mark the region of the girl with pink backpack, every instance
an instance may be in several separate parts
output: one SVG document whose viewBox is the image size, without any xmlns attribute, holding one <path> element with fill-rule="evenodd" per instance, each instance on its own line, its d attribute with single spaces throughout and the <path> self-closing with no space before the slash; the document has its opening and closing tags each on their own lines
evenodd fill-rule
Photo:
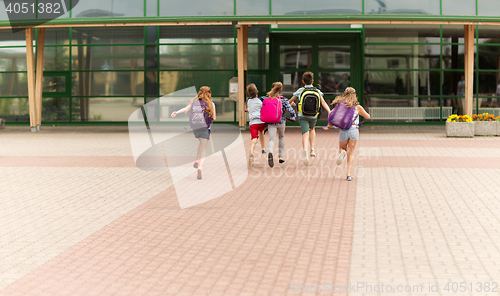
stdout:
<svg viewBox="0 0 500 296">
<path fill-rule="evenodd" d="M 294 110 L 286 97 L 281 96 L 283 86 L 281 82 L 274 82 L 271 91 L 267 93 L 268 98 L 264 99 L 261 111 L 261 121 L 268 123 L 269 142 L 268 147 L 269 151 L 268 158 L 268 163 L 270 167 L 274 167 L 274 159 L 273 157 L 274 147 L 276 140 L 276 136 L 278 133 L 279 141 L 279 163 L 284 163 L 284 150 L 285 142 L 284 138 L 285 126 L 285 109 L 289 111 L 291 115 L 291 120 L 295 120 L 296 115 Z"/>
<path fill-rule="evenodd" d="M 336 105 L 329 114 L 328 121 L 328 125 L 322 129 L 327 130 L 334 126 L 340 129 L 339 138 L 339 148 L 340 152 L 337 158 L 337 165 L 340 165 L 347 154 L 347 181 L 352 181 L 351 171 L 354 159 L 354 152 L 356 144 L 359 139 L 359 115 L 360 115 L 369 120 L 370 116 L 358 102 L 355 89 L 351 87 L 347 87 L 342 95 L 336 97 L 331 106 Z"/>
</svg>

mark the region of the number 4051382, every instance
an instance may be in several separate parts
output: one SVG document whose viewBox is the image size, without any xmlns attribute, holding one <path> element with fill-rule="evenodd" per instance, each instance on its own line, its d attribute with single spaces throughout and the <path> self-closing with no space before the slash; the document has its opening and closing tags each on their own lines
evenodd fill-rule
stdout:
<svg viewBox="0 0 500 296">
<path fill-rule="evenodd" d="M 9 14 L 35 14 L 35 3 L 21 3 L 17 2 L 15 3 L 9 3 L 5 10 Z M 61 3 L 38 3 L 38 13 L 59 14 L 63 13 Z"/>
</svg>

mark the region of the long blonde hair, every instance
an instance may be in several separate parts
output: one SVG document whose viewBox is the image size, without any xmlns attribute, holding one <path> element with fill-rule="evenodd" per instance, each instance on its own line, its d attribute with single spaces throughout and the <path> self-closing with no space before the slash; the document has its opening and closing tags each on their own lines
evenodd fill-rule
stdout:
<svg viewBox="0 0 500 296">
<path fill-rule="evenodd" d="M 267 94 L 268 97 L 273 98 L 279 98 L 283 88 L 283 86 L 281 82 L 274 82 L 272 85 L 272 89 Z"/>
<path fill-rule="evenodd" d="M 343 101 L 345 101 L 347 107 L 351 107 L 354 105 L 359 105 L 358 99 L 357 98 L 355 89 L 351 87 L 347 87 L 342 95 L 336 97 L 334 101 L 332 102 L 332 106 L 339 103 Z"/>
<path fill-rule="evenodd" d="M 207 103 L 208 105 L 207 107 L 206 105 L 205 111 L 212 119 L 214 114 L 212 99 L 211 98 L 211 91 L 210 87 L 206 86 L 202 86 L 199 91 L 197 97 L 196 96 L 193 100 L 193 102 L 198 99 L 199 100 L 201 100 Z"/>
</svg>

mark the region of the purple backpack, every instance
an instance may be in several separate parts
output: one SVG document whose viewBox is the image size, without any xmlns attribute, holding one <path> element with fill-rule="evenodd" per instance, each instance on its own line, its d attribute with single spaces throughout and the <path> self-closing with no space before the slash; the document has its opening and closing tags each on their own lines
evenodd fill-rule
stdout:
<svg viewBox="0 0 500 296">
<path fill-rule="evenodd" d="M 212 123 L 212 119 L 206 111 L 206 108 L 208 108 L 208 103 L 204 101 L 200 100 L 195 100 L 192 104 L 189 118 L 189 122 L 191 129 L 196 130 L 198 129 L 209 128 Z"/>
<path fill-rule="evenodd" d="M 328 122 L 334 126 L 346 130 L 350 129 L 354 121 L 357 119 L 358 115 L 354 116 L 357 105 L 354 105 L 350 107 L 347 107 L 345 101 L 341 101 L 343 102 L 338 103 L 335 107 L 330 113 L 328 117 Z"/>
</svg>

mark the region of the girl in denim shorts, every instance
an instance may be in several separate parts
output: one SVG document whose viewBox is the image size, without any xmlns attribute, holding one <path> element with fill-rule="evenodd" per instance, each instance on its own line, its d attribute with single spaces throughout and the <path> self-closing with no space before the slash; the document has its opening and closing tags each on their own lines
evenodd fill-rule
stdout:
<svg viewBox="0 0 500 296">
<path fill-rule="evenodd" d="M 347 156 L 347 175 L 346 179 L 351 182 L 353 178 L 351 175 L 354 158 L 354 152 L 356 144 L 359 139 L 359 116 L 362 116 L 367 119 L 370 119 L 370 116 L 365 110 L 358 102 L 355 89 L 351 87 L 347 87 L 343 94 L 340 96 L 336 97 L 332 104 L 333 105 L 340 103 L 340 102 L 345 101 L 347 107 L 357 106 L 356 107 L 353 117 L 353 123 L 349 129 L 340 129 L 339 136 L 339 148 L 340 152 L 337 158 L 337 165 L 341 165 L 344 158 Z"/>
</svg>

